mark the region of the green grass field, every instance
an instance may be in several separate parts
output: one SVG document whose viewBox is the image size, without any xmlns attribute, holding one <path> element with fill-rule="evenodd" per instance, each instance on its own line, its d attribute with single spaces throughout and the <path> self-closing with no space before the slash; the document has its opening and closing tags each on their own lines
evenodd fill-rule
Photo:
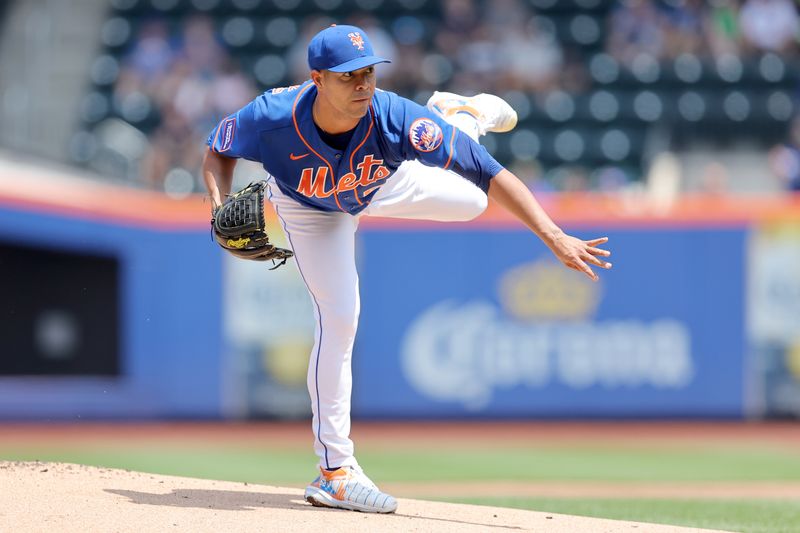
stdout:
<svg viewBox="0 0 800 533">
<path fill-rule="evenodd" d="M 756 533 L 795 533 L 800 531 L 800 502 L 794 501 L 754 500 L 728 500 L 724 501 L 710 500 L 642 499 L 590 499 L 496 498 L 462 499 L 450 501 L 526 509 L 557 513 L 646 522 Z"/>
<path fill-rule="evenodd" d="M 455 484 L 477 481 L 552 482 L 633 482 L 664 483 L 730 482 L 740 485 L 749 482 L 800 483 L 800 451 L 785 447 L 713 443 L 617 449 L 608 445 L 532 445 L 460 447 L 456 450 L 405 446 L 391 447 L 370 442 L 358 448 L 359 460 L 373 479 L 381 483 L 401 483 L 450 482 Z M 96 442 L 47 445 L 40 443 L 13 446 L 0 444 L 0 458 L 7 460 L 33 460 L 67 462 L 128 469 L 163 474 L 302 487 L 313 477 L 316 460 L 308 446 L 272 445 L 266 441 L 263 447 L 225 443 L 180 442 L 173 439 L 167 442 Z M 440 500 L 529 509 L 550 512 L 758 533 L 800 533 L 800 499 L 648 499 L 497 497 L 457 497 L 442 493 Z"/>
</svg>

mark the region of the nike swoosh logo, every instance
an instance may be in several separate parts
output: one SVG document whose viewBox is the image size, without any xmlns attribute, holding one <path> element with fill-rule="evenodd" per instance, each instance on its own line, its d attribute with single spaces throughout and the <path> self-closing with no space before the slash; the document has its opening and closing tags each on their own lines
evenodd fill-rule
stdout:
<svg viewBox="0 0 800 533">
<path fill-rule="evenodd" d="M 308 153 L 307 153 L 300 155 L 297 156 L 292 153 L 290 153 L 289 158 L 294 161 L 307 157 L 310 154 Z"/>
</svg>

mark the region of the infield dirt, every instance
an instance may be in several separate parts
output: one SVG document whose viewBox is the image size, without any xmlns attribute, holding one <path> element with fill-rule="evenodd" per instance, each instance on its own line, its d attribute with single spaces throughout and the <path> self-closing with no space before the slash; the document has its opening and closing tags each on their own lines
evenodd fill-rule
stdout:
<svg viewBox="0 0 800 533">
<path fill-rule="evenodd" d="M 0 531 L 29 532 L 51 531 L 68 532 L 133 532 L 137 533 L 170 531 L 213 532 L 305 532 L 309 531 L 344 532 L 460 532 L 519 531 L 557 533 L 575 532 L 606 533 L 674 533 L 712 531 L 689 528 L 580 517 L 503 508 L 400 499 L 398 513 L 390 515 L 377 515 L 316 508 L 304 502 L 301 489 L 158 475 L 122 470 L 59 463 L 2 461 L 0 468 Z"/>
</svg>

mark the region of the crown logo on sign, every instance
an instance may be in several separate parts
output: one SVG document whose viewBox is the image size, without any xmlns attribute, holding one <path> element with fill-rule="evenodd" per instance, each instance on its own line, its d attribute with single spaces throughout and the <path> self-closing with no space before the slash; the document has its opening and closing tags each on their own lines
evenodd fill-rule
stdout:
<svg viewBox="0 0 800 533">
<path fill-rule="evenodd" d="M 579 277 L 573 272 L 564 268 L 554 260 L 547 259 L 520 265 L 509 270 L 500 278 L 499 293 L 501 303 L 507 314 L 521 320 L 579 320 L 594 316 L 601 298 L 599 286 L 586 279 Z"/>
<path fill-rule="evenodd" d="M 352 43 L 358 50 L 363 51 L 364 49 L 364 41 L 362 37 L 359 32 L 352 32 L 348 34 L 348 36 Z"/>
</svg>

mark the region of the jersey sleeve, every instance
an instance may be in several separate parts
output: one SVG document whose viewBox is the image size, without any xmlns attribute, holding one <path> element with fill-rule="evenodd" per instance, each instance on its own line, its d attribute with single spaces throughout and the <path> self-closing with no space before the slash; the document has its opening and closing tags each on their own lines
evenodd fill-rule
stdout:
<svg viewBox="0 0 800 533">
<path fill-rule="evenodd" d="M 233 158 L 242 158 L 254 161 L 259 161 L 260 157 L 259 140 L 261 125 L 266 115 L 266 109 L 267 101 L 265 96 L 261 95 L 240 110 L 224 118 L 210 133 L 207 140 L 207 144 L 211 150 L 225 156 Z"/>
<path fill-rule="evenodd" d="M 387 135 L 398 152 L 397 157 L 403 160 L 416 159 L 429 166 L 434 166 L 453 171 L 474 183 L 486 192 L 491 178 L 498 174 L 504 168 L 489 154 L 486 149 L 463 132 L 426 108 L 392 93 L 385 92 L 387 105 L 386 112 L 386 123 Z"/>
</svg>

